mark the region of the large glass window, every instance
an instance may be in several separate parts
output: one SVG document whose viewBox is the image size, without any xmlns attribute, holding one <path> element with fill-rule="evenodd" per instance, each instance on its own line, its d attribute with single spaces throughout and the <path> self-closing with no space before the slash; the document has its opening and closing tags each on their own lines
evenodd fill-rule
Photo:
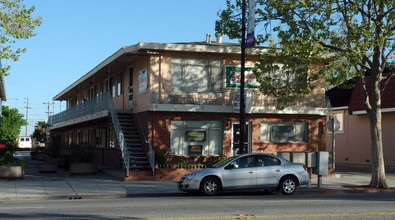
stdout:
<svg viewBox="0 0 395 220">
<path fill-rule="evenodd" d="M 261 125 L 261 142 L 275 142 L 279 143 L 296 142 L 307 142 L 307 123 L 272 123 L 262 122 Z"/>
<path fill-rule="evenodd" d="M 222 92 L 223 88 L 223 61 L 218 59 L 185 58 L 179 57 L 172 57 L 172 91 L 177 92 Z"/>
<path fill-rule="evenodd" d="M 208 156 L 221 155 L 222 151 L 222 135 L 221 122 L 213 121 L 171 121 L 171 154 L 173 155 L 188 156 L 186 155 L 197 156 Z"/>
</svg>

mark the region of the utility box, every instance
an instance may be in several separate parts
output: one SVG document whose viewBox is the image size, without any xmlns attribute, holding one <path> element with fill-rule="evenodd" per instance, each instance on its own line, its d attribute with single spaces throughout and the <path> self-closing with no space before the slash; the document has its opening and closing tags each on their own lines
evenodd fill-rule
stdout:
<svg viewBox="0 0 395 220">
<path fill-rule="evenodd" d="M 314 153 L 316 153 L 316 167 L 313 171 L 314 174 L 321 175 L 328 175 L 329 159 L 329 152 L 319 151 Z"/>
<path fill-rule="evenodd" d="M 301 163 L 306 164 L 306 153 L 304 152 L 293 152 L 292 155 L 292 162 L 297 163 Z"/>
<path fill-rule="evenodd" d="M 278 156 L 279 156 L 289 161 L 291 161 L 291 152 L 278 152 Z"/>
<path fill-rule="evenodd" d="M 316 163 L 317 161 L 316 156 L 316 152 L 306 152 L 306 167 L 311 168 L 315 168 L 317 163 Z"/>
</svg>

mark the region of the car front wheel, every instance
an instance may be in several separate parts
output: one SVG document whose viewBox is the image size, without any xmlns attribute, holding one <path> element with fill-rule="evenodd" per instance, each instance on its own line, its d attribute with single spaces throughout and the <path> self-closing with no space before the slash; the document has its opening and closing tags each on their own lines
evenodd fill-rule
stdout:
<svg viewBox="0 0 395 220">
<path fill-rule="evenodd" d="M 205 179 L 204 179 L 201 185 L 200 190 L 201 193 L 206 196 L 214 196 L 218 194 L 220 186 L 219 182 L 217 179 L 210 177 Z"/>
<path fill-rule="evenodd" d="M 296 191 L 297 187 L 297 183 L 295 179 L 291 177 L 284 177 L 280 182 L 279 186 L 279 190 L 280 190 L 282 194 L 286 195 L 290 195 L 294 193 Z"/>
</svg>

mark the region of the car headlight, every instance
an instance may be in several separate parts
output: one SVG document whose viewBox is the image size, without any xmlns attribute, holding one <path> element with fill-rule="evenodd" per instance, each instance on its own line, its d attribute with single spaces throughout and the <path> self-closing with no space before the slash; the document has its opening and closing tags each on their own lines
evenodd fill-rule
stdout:
<svg viewBox="0 0 395 220">
<path fill-rule="evenodd" d="M 188 174 L 184 177 L 188 180 L 192 180 L 195 176 L 197 174 L 193 173 L 192 174 Z"/>
</svg>

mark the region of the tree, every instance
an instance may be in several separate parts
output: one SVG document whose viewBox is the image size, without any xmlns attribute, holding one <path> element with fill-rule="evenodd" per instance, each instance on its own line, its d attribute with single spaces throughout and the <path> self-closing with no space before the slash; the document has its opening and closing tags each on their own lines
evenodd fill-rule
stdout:
<svg viewBox="0 0 395 220">
<path fill-rule="evenodd" d="M 13 61 L 17 61 L 22 53 L 26 53 L 26 48 L 21 48 L 13 49 L 12 46 L 16 41 L 18 39 L 27 39 L 31 37 L 36 35 L 34 31 L 36 27 L 40 26 L 41 22 L 41 16 L 36 19 L 32 18 L 32 14 L 36 8 L 34 6 L 29 9 L 26 9 L 25 5 L 21 3 L 24 0 L 0 0 L 0 59 L 9 59 Z M 9 75 L 10 66 L 4 66 L 0 71 L 0 75 L 4 74 L 5 75 Z"/>
<path fill-rule="evenodd" d="M 372 163 L 372 173 L 370 187 L 387 188 L 383 153 L 381 123 L 381 97 L 389 81 L 395 74 L 394 70 L 395 36 L 395 5 L 393 0 L 366 0 L 362 1 L 352 0 L 301 0 L 287 1 L 269 0 L 256 2 L 256 24 L 264 31 L 256 36 L 258 44 L 263 45 L 269 41 L 271 37 L 277 37 L 281 50 L 270 48 L 267 53 L 259 55 L 256 64 L 257 68 L 255 72 L 261 85 L 261 91 L 278 99 L 279 103 L 283 105 L 301 95 L 308 94 L 314 87 L 313 82 L 321 77 L 325 77 L 331 85 L 338 85 L 352 79 L 360 78 L 364 107 L 370 120 Z M 218 12 L 220 18 L 217 22 L 216 30 L 233 38 L 240 38 L 240 28 L 241 20 L 240 10 L 241 0 L 237 0 L 233 3 L 228 0 L 226 9 Z M 331 61 L 319 74 L 306 74 L 308 66 L 314 62 L 330 57 Z M 293 79 L 302 79 L 304 76 L 304 83 L 288 83 Z M 367 77 L 371 78 L 370 89 L 367 89 Z M 279 74 L 280 70 L 287 70 Z M 284 79 L 284 75 L 291 76 Z"/>
<path fill-rule="evenodd" d="M 47 138 L 47 137 L 45 129 L 49 126 L 43 121 L 39 121 L 35 126 L 35 128 L 32 136 L 36 141 L 45 142 L 46 142 Z"/>
<path fill-rule="evenodd" d="M 26 121 L 23 119 L 24 115 L 18 112 L 18 109 L 14 108 L 10 108 L 7 106 L 2 105 L 2 109 L 3 117 L 2 125 L 3 125 L 0 130 L 0 143 L 4 144 L 8 146 L 15 146 L 17 138 L 18 138 L 21 130 L 21 126 L 25 125 Z"/>
</svg>

